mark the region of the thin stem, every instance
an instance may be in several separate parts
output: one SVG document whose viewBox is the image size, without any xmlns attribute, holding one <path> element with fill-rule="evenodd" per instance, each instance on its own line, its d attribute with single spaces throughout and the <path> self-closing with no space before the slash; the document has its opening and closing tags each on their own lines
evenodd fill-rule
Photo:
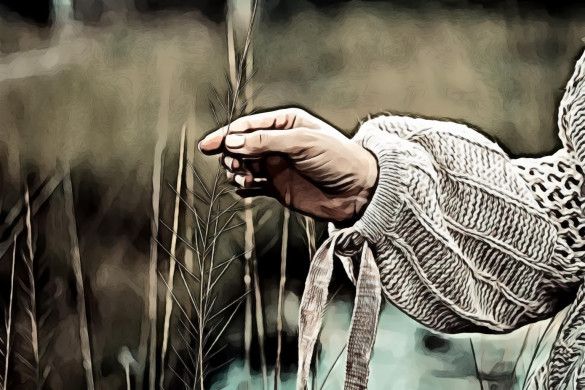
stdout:
<svg viewBox="0 0 585 390">
<path fill-rule="evenodd" d="M 7 389 L 9 366 L 11 347 L 12 314 L 13 310 L 14 286 L 15 267 L 17 247 L 17 242 L 18 234 L 16 234 L 14 238 L 11 273 L 11 280 L 9 300 L 8 318 L 6 324 L 6 338 L 5 361 L 5 368 L 3 378 L 3 385 L 2 389 L 5 390 Z"/>
<path fill-rule="evenodd" d="M 29 315 L 31 326 L 31 343 L 35 366 L 34 366 L 36 381 L 37 379 L 37 387 L 40 380 L 40 365 L 39 352 L 38 329 L 37 317 L 36 296 L 36 290 L 34 272 L 34 253 L 32 239 L 32 233 L 31 212 L 29 192 L 28 186 L 25 191 L 26 218 L 27 240 L 28 258 L 25 263 L 27 268 L 29 283 L 28 290 L 29 288 L 30 307 L 27 311 Z"/>
<path fill-rule="evenodd" d="M 69 166 L 65 178 L 64 176 L 63 185 L 65 200 L 65 210 L 68 222 L 68 227 L 70 242 L 70 253 L 72 261 L 72 266 L 75 277 L 77 293 L 77 306 L 79 318 L 79 331 L 81 350 L 87 388 L 90 390 L 94 389 L 93 369 L 87 317 L 82 268 L 79 248 L 74 205 L 73 200 L 73 194 Z"/>
<path fill-rule="evenodd" d="M 284 296 L 286 277 L 286 270 L 288 242 L 288 236 L 290 212 L 288 208 L 283 208 L 283 215 L 282 237 L 281 252 L 281 263 L 280 278 L 277 311 L 277 350 L 275 368 L 275 379 L 274 386 L 275 390 L 278 390 L 280 382 L 281 357 L 282 347 L 283 312 Z"/>
<path fill-rule="evenodd" d="M 528 383 L 529 383 L 528 379 L 529 377 L 530 371 L 540 351 L 540 348 L 543 341 L 553 323 L 553 319 L 550 319 L 543 333 L 539 338 L 536 345 L 530 361 L 527 369 L 526 372 L 525 378 L 522 389 L 525 389 Z"/>
<path fill-rule="evenodd" d="M 475 367 L 476 375 L 480 385 L 480 389 L 482 390 L 484 389 L 482 375 L 481 375 L 479 367 L 475 350 L 472 339 L 469 339 L 470 343 L 470 346 Z"/>
<path fill-rule="evenodd" d="M 174 286 L 174 277 L 176 265 L 176 260 L 175 262 L 177 243 L 177 235 L 173 234 L 171 240 L 168 283 L 169 287 L 166 294 L 165 313 L 163 328 L 163 339 L 161 352 L 159 388 L 164 388 L 164 378 L 166 355 L 168 346 L 170 322 L 173 306 L 171 294 Z M 181 134 L 179 158 L 176 183 L 176 191 L 173 221 L 173 231 L 178 231 L 179 221 L 180 199 L 181 190 L 183 179 L 183 170 L 186 135 L 186 123 L 182 128 Z"/>
<path fill-rule="evenodd" d="M 324 390 L 323 389 L 329 377 L 340 358 L 345 350 L 347 346 L 347 344 L 345 344 L 337 356 L 335 360 L 330 368 L 327 373 L 324 379 L 320 388 L 320 390 Z"/>
<path fill-rule="evenodd" d="M 150 254 L 148 277 L 148 349 L 149 372 L 148 381 L 150 390 L 155 390 L 156 384 L 156 373 L 157 367 L 156 360 L 157 338 L 158 269 L 158 258 L 157 253 L 158 245 L 156 240 L 158 236 L 159 226 L 160 202 L 162 176 L 163 156 L 167 143 L 170 106 L 170 98 L 173 70 L 169 69 L 171 64 L 168 59 L 172 56 L 162 54 L 160 58 L 159 68 L 161 84 L 161 97 L 156 128 L 157 134 L 153 157 L 152 186 L 152 204 Z M 146 361 L 142 355 L 141 370 Z M 141 344 L 141 349 L 145 348 Z"/>
<path fill-rule="evenodd" d="M 204 354 L 203 350 L 204 346 L 204 336 L 205 318 L 204 297 L 205 275 L 205 259 L 208 247 L 208 240 L 212 209 L 215 199 L 215 195 L 220 172 L 220 168 L 218 165 L 214 184 L 212 188 L 212 192 L 210 195 L 211 202 L 208 210 L 208 214 L 205 226 L 204 240 L 202 250 L 203 255 L 200 264 L 200 276 L 199 307 L 199 340 L 198 351 L 199 377 L 200 389 L 204 390 L 204 368 L 203 363 Z M 209 279 L 211 275 L 207 275 L 208 279 Z"/>
</svg>

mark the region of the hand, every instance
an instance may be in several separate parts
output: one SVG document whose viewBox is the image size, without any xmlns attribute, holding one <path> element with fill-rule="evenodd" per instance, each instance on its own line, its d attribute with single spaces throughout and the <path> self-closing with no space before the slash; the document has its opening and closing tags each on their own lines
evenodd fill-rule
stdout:
<svg viewBox="0 0 585 390">
<path fill-rule="evenodd" d="M 243 117 L 233 122 L 227 127 L 222 128 L 210 134 L 200 142 L 199 147 L 202 152 L 209 155 L 222 153 L 221 159 L 228 172 L 228 178 L 239 187 L 238 192 L 241 196 L 262 195 L 273 196 L 286 206 L 314 217 L 339 222 L 351 222 L 359 218 L 373 192 L 378 174 L 377 162 L 373 154 L 344 136 L 337 130 L 323 121 L 300 109 L 290 108 Z"/>
</svg>

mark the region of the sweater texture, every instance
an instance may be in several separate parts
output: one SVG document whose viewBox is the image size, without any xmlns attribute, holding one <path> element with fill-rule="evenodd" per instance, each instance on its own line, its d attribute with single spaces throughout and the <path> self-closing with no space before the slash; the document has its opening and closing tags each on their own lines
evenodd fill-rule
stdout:
<svg viewBox="0 0 585 390">
<path fill-rule="evenodd" d="M 310 361 L 322 321 L 334 257 L 338 257 L 357 290 L 348 343 L 345 389 L 366 389 L 369 371 L 368 366 L 375 337 L 381 296 L 422 324 L 434 330 L 448 333 L 471 332 L 497 333 L 508 332 L 527 324 L 553 316 L 566 306 L 570 305 L 546 364 L 532 376 L 530 387 L 552 389 L 585 388 L 585 288 L 582 283 L 585 276 L 585 179 L 582 172 L 585 162 L 585 56 L 579 59 L 560 106 L 558 124 L 564 148 L 546 157 L 512 159 L 495 143 L 463 124 L 402 116 L 382 115 L 364 122 L 353 139 L 376 156 L 379 167 L 377 188 L 361 219 L 350 228 L 341 230 L 331 229 L 331 235 L 313 258 L 301 304 L 300 319 L 298 389 L 306 388 Z"/>
</svg>

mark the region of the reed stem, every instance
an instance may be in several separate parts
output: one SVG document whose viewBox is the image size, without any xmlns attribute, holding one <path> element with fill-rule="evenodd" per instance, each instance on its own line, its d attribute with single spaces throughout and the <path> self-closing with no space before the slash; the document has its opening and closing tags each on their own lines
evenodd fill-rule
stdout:
<svg viewBox="0 0 585 390">
<path fill-rule="evenodd" d="M 170 322 L 173 306 L 172 293 L 173 291 L 176 262 L 177 235 L 173 233 L 171 240 L 169 267 L 169 274 L 167 282 L 169 287 L 167 289 L 165 303 L 165 314 L 163 326 L 163 339 L 161 352 L 159 388 L 164 388 L 164 378 L 166 355 L 168 346 Z M 186 123 L 182 128 L 181 134 L 179 158 L 176 182 L 176 192 L 173 219 L 173 231 L 178 232 L 181 195 L 183 176 L 184 158 L 186 134 Z"/>
<path fill-rule="evenodd" d="M 65 205 L 70 243 L 70 253 L 72 261 L 72 266 L 75 277 L 77 296 L 77 307 L 79 318 L 79 334 L 83 365 L 86 381 L 87 390 L 93 390 L 95 386 L 94 387 L 93 369 L 87 317 L 82 269 L 78 240 L 72 188 L 69 165 L 66 174 L 63 180 L 63 186 L 65 198 Z"/>
<path fill-rule="evenodd" d="M 290 213 L 289 209 L 285 207 L 283 211 L 282 241 L 281 248 L 281 262 L 280 277 L 277 312 L 277 350 L 275 366 L 275 378 L 274 389 L 277 390 L 280 384 L 281 356 L 282 348 L 283 315 L 284 295 L 286 280 L 286 268 L 288 244 L 288 237 Z"/>
</svg>

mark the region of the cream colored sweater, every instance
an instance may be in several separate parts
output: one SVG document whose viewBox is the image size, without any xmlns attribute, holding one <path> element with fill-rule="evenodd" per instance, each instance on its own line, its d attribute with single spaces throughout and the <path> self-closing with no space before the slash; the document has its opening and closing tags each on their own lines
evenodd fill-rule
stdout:
<svg viewBox="0 0 585 390">
<path fill-rule="evenodd" d="M 410 316 L 431 329 L 444 332 L 507 332 L 526 324 L 552 316 L 570 302 L 571 306 L 546 366 L 533 377 L 532 388 L 562 389 L 585 384 L 585 368 L 580 367 L 585 354 L 585 293 L 582 288 L 585 268 L 585 181 L 582 168 L 585 164 L 585 89 L 582 82 L 585 66 L 582 56 L 568 85 L 559 112 L 559 126 L 564 148 L 552 155 L 536 159 L 528 158 L 512 159 L 495 143 L 463 124 L 399 116 L 383 115 L 364 123 L 354 139 L 375 155 L 380 166 L 377 188 L 363 216 L 352 228 L 334 231 L 312 262 L 301 306 L 299 348 L 299 388 L 305 388 L 313 348 L 320 327 L 335 255 L 340 258 L 357 291 L 349 338 L 345 389 L 366 389 L 369 371 L 368 366 L 375 335 L 381 295 Z"/>
</svg>

